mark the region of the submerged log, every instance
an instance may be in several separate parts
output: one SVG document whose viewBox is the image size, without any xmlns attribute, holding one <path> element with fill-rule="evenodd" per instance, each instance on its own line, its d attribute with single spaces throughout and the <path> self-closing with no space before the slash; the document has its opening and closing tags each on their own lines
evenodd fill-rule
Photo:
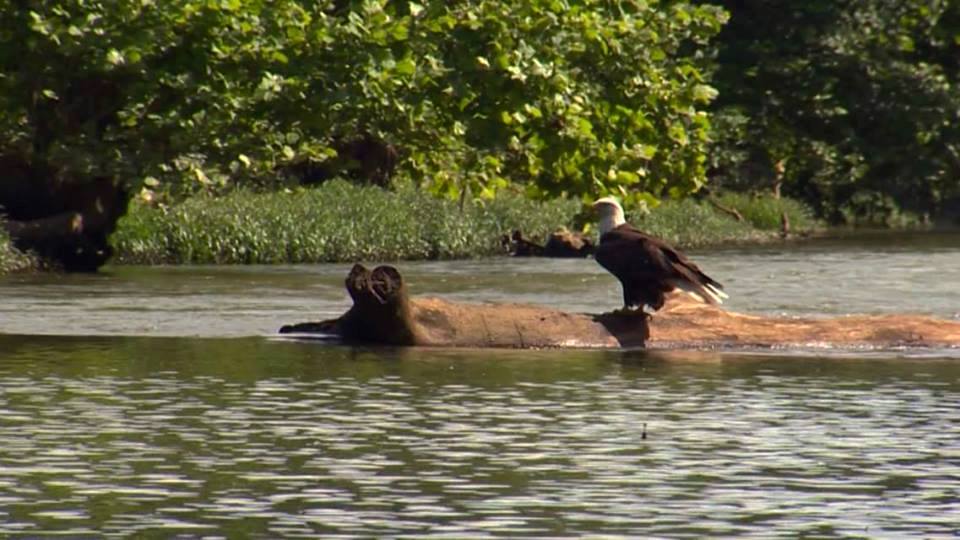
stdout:
<svg viewBox="0 0 960 540">
<path fill-rule="evenodd" d="M 475 304 L 457 303 L 435 298 L 410 298 L 400 272 L 390 266 L 381 266 L 371 271 L 359 264 L 354 266 L 346 280 L 346 287 L 354 302 L 350 310 L 338 319 L 284 326 L 279 333 L 321 334 L 351 343 L 424 346 L 516 348 L 617 348 L 621 347 L 698 348 L 741 347 L 751 348 L 826 347 L 960 347 L 960 322 L 915 315 L 860 315 L 826 319 L 769 317 L 728 312 L 718 307 L 698 303 L 684 295 L 672 295 L 664 308 L 651 317 L 638 313 L 613 312 L 599 315 L 569 313 L 545 307 L 520 304 Z"/>
</svg>

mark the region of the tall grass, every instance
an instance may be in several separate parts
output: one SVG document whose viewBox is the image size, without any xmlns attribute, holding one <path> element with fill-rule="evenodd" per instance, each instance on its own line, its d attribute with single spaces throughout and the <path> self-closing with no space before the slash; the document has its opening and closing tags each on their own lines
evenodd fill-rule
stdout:
<svg viewBox="0 0 960 540">
<path fill-rule="evenodd" d="M 628 220 L 652 234 L 681 247 L 697 247 L 730 243 L 745 243 L 777 239 L 782 228 L 781 214 L 785 213 L 790 223 L 790 230 L 795 233 L 808 233 L 820 228 L 820 224 L 813 216 L 812 210 L 799 201 L 787 198 L 775 199 L 769 196 L 755 196 L 748 194 L 729 192 L 718 197 L 717 201 L 724 207 L 737 210 L 744 219 L 740 222 L 727 213 L 719 210 L 707 201 L 690 199 L 663 202 L 660 206 L 645 214 L 637 212 L 628 216 Z"/>
<path fill-rule="evenodd" d="M 627 216 L 628 221 L 647 232 L 679 247 L 698 247 L 728 243 L 757 241 L 771 237 L 771 233 L 756 229 L 750 223 L 737 221 L 731 217 L 720 212 L 705 202 L 687 199 L 676 201 L 665 201 L 659 206 L 646 214 L 635 212 Z"/>
<path fill-rule="evenodd" d="M 760 195 L 732 192 L 725 192 L 717 197 L 718 202 L 726 207 L 735 209 L 751 224 L 758 229 L 767 230 L 781 230 L 781 215 L 786 213 L 792 230 L 806 231 L 814 229 L 819 226 L 814 217 L 811 209 L 799 201 L 785 197 L 775 198 L 769 195 Z"/>
<path fill-rule="evenodd" d="M 560 200 L 539 204 L 518 195 L 504 195 L 492 201 L 466 204 L 462 213 L 455 202 L 438 199 L 411 189 L 390 192 L 374 187 L 360 187 L 341 181 L 331 181 L 318 188 L 263 194 L 240 192 L 216 199 L 194 198 L 165 210 L 134 205 L 120 222 L 112 240 L 117 253 L 116 261 L 123 263 L 274 263 L 329 262 L 363 260 L 438 259 L 462 258 L 494 254 L 501 250 L 499 237 L 513 229 L 522 229 L 526 234 L 543 236 L 559 225 L 569 223 L 580 207 L 576 202 Z"/>
<path fill-rule="evenodd" d="M 500 236 L 519 228 L 527 237 L 541 240 L 560 226 L 570 227 L 581 208 L 578 202 L 562 199 L 537 203 L 517 194 L 504 193 L 492 201 L 468 202 L 462 212 L 456 202 L 439 199 L 410 188 L 393 192 L 374 187 L 361 187 L 342 181 L 331 181 L 317 188 L 275 193 L 238 192 L 219 198 L 196 197 L 164 210 L 135 204 L 119 224 L 112 238 L 116 253 L 115 262 L 133 264 L 183 263 L 202 264 L 246 263 L 296 263 L 467 258 L 501 253 Z M 740 223 L 706 203 L 692 200 L 668 201 L 646 215 L 635 213 L 628 216 L 632 223 L 683 248 L 775 238 L 781 218 L 747 197 L 740 200 L 724 199 L 724 203 L 736 207 L 747 219 Z M 809 222 L 809 213 L 798 203 L 787 203 L 795 230 Z"/>
</svg>

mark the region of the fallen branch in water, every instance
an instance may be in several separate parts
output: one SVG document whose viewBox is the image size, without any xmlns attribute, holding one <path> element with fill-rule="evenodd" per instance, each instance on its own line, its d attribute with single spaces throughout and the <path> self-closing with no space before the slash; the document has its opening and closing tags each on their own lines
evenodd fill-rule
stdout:
<svg viewBox="0 0 960 540">
<path fill-rule="evenodd" d="M 457 303 L 435 298 L 409 298 L 401 274 L 392 266 L 381 266 L 371 271 L 357 263 L 346 278 L 346 287 L 355 304 L 344 315 L 334 320 L 281 327 L 280 333 L 319 333 L 333 335 L 348 342 L 396 345 L 515 348 L 574 347 L 606 348 L 624 346 L 642 346 L 646 338 L 646 318 L 642 314 L 600 315 L 573 314 L 542 307 L 519 304 L 471 304 Z"/>
<path fill-rule="evenodd" d="M 346 278 L 346 287 L 355 304 L 340 318 L 316 323 L 304 323 L 284 326 L 279 333 L 322 334 L 354 343 L 419 346 L 518 348 L 608 348 L 631 347 L 671 348 L 713 348 L 730 347 L 753 348 L 822 347 L 960 347 L 960 322 L 917 315 L 858 315 L 825 319 L 772 317 L 736 313 L 694 301 L 685 295 L 671 294 L 665 307 L 651 317 L 638 313 L 612 312 L 598 315 L 570 313 L 544 307 L 520 304 L 477 304 L 457 303 L 435 298 L 410 298 L 400 272 L 391 266 L 381 266 L 371 271 L 357 263 Z"/>
</svg>

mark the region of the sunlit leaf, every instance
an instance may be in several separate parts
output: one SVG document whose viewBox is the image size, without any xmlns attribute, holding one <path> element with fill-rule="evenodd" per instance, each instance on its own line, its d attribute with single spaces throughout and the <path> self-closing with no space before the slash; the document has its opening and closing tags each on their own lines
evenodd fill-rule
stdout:
<svg viewBox="0 0 960 540">
<path fill-rule="evenodd" d="M 108 49 L 106 56 L 106 60 L 109 64 L 118 65 L 123 64 L 125 60 L 123 54 L 119 51 L 115 49 Z"/>
<path fill-rule="evenodd" d="M 416 64 L 412 57 L 407 57 L 396 63 L 395 71 L 403 75 L 413 75 L 416 71 Z"/>
<path fill-rule="evenodd" d="M 698 101 L 706 103 L 710 102 L 716 98 L 718 94 L 717 90 L 711 86 L 703 84 L 698 84 L 693 87 L 693 98 Z"/>
</svg>

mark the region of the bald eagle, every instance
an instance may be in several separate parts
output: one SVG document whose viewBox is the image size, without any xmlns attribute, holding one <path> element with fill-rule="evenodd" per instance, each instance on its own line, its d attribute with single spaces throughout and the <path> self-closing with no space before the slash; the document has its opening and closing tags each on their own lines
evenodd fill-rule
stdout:
<svg viewBox="0 0 960 540">
<path fill-rule="evenodd" d="M 645 233 L 625 222 L 623 209 L 617 201 L 609 196 L 598 200 L 592 205 L 597 214 L 600 234 L 599 244 L 595 252 L 596 261 L 621 281 L 625 310 L 647 307 L 655 312 L 664 305 L 665 293 L 680 289 L 705 303 L 720 304 L 728 295 L 723 292 L 721 284 L 708 276 L 695 264 L 674 248 L 659 239 Z"/>
</svg>

